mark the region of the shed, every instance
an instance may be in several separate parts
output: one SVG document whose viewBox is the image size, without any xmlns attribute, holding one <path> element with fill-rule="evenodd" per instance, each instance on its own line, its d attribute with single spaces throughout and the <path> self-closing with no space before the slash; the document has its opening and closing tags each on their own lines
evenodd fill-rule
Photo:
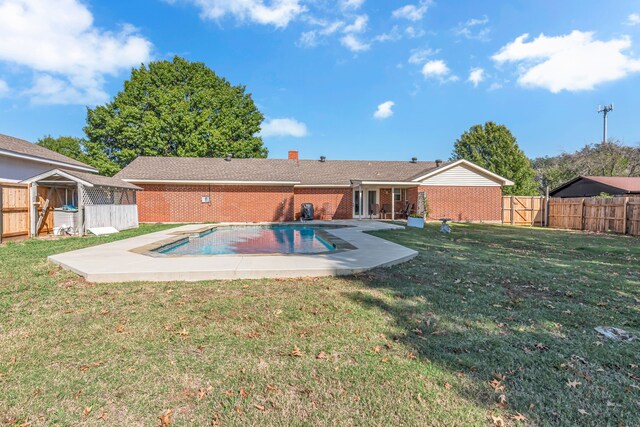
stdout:
<svg viewBox="0 0 640 427">
<path fill-rule="evenodd" d="M 142 189 L 133 184 L 114 178 L 83 172 L 58 169 L 53 169 L 22 181 L 29 185 L 30 215 L 30 232 L 33 237 L 43 233 L 49 234 L 55 231 L 63 231 L 70 234 L 84 235 L 88 229 L 96 227 L 112 227 L 121 230 L 138 227 L 138 214 L 136 202 L 136 192 Z"/>
<path fill-rule="evenodd" d="M 640 194 L 640 177 L 617 177 L 595 176 L 579 176 L 567 182 L 556 188 L 548 194 L 552 197 L 566 198 L 575 197 L 594 197 L 604 193 L 614 196 L 620 196 Z"/>
</svg>

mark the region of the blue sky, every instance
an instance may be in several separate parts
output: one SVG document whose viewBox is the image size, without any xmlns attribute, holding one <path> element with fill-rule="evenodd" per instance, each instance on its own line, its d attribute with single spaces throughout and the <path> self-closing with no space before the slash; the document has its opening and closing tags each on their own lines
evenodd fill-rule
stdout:
<svg viewBox="0 0 640 427">
<path fill-rule="evenodd" d="M 33 141 L 46 134 L 82 136 L 87 106 L 104 103 L 120 90 L 131 69 L 143 62 L 179 55 L 193 61 L 201 61 L 234 84 L 244 84 L 266 117 L 263 137 L 272 157 L 286 157 L 287 150 L 298 149 L 302 158 L 369 159 L 449 158 L 455 139 L 472 125 L 490 120 L 509 126 L 527 155 L 533 157 L 571 151 L 601 138 L 602 118 L 595 112 L 598 104 L 614 102 L 615 110 L 610 114 L 609 135 L 633 146 L 640 142 L 640 0 L 602 2 L 586 0 L 541 1 L 309 0 L 138 0 L 131 2 L 92 0 L 0 0 L 0 132 Z"/>
</svg>

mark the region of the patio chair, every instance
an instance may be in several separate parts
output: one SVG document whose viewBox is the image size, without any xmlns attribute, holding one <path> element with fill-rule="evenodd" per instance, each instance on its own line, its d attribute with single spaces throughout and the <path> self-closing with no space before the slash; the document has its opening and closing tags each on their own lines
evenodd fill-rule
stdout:
<svg viewBox="0 0 640 427">
<path fill-rule="evenodd" d="M 383 204 L 383 206 L 381 210 L 380 211 L 381 217 L 382 219 L 386 219 L 387 214 L 390 214 L 392 210 L 390 204 Z"/>
<path fill-rule="evenodd" d="M 410 202 L 406 202 L 404 209 L 402 209 L 399 211 L 395 212 L 395 216 L 398 217 L 402 218 L 403 217 L 408 217 L 410 213 L 409 214 L 409 210 L 411 206 Z"/>
<path fill-rule="evenodd" d="M 325 202 L 323 205 L 321 217 L 322 220 L 332 220 L 334 215 L 334 213 L 333 208 L 331 203 Z"/>
<path fill-rule="evenodd" d="M 369 207 L 369 212 L 370 218 L 371 220 L 373 215 L 378 215 L 380 210 L 379 205 L 379 204 L 375 203 L 377 204 L 370 204 Z"/>
</svg>

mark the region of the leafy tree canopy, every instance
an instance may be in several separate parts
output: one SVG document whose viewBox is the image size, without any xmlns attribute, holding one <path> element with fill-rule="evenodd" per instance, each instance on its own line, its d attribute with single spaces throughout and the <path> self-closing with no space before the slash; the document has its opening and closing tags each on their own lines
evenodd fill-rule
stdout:
<svg viewBox="0 0 640 427">
<path fill-rule="evenodd" d="M 538 185 L 535 180 L 535 173 L 529 160 L 518 146 L 516 139 L 506 126 L 496 124 L 492 122 L 487 122 L 483 125 L 475 125 L 465 132 L 461 136 L 455 143 L 451 160 L 465 159 L 508 179 L 516 185 L 503 187 L 503 194 L 512 195 L 538 195 Z"/>
<path fill-rule="evenodd" d="M 589 144 L 574 153 L 565 153 L 552 157 L 541 157 L 533 160 L 533 164 L 536 171 L 537 178 L 542 188 L 549 186 L 550 190 L 556 188 L 562 184 L 580 175 L 593 176 L 640 176 L 640 147 L 625 146 L 615 139 L 610 139 L 609 141 L 596 144 Z"/>
<path fill-rule="evenodd" d="M 107 158 L 106 154 L 95 144 L 81 138 L 70 136 L 64 136 L 54 137 L 48 135 L 36 141 L 36 144 L 74 159 L 96 168 L 100 174 L 104 175 L 111 176 L 118 172 L 119 168 Z"/>
<path fill-rule="evenodd" d="M 130 79 L 124 83 L 124 90 L 118 93 L 113 100 L 106 105 L 87 110 L 87 125 L 84 130 L 95 149 L 103 153 L 107 160 L 117 167 L 124 167 L 138 156 L 222 157 L 231 154 L 239 158 L 256 157 L 266 157 L 268 153 L 259 136 L 254 136 L 259 132 L 263 116 L 257 108 L 244 86 L 234 86 L 200 62 L 190 62 L 177 56 L 171 61 L 157 61 L 133 70 Z"/>
</svg>

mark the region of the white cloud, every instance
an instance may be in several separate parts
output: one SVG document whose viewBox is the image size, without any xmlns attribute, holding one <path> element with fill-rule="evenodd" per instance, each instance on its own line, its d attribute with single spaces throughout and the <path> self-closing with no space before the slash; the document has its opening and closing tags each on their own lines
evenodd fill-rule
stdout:
<svg viewBox="0 0 640 427">
<path fill-rule="evenodd" d="M 434 50 L 430 48 L 423 49 L 416 49 L 412 50 L 412 53 L 408 60 L 409 63 L 414 64 L 421 64 L 425 62 L 430 56 L 437 54 L 440 50 Z"/>
<path fill-rule="evenodd" d="M 262 124 L 260 134 L 264 137 L 281 136 L 300 137 L 304 137 L 308 135 L 306 124 L 300 122 L 293 118 L 279 118 L 277 119 L 271 119 Z"/>
<path fill-rule="evenodd" d="M 574 31 L 567 35 L 548 37 L 542 34 L 530 42 L 526 41 L 529 35 L 525 34 L 504 46 L 492 58 L 497 64 L 514 63 L 518 65 L 518 83 L 525 87 L 538 87 L 547 89 L 553 93 L 557 93 L 563 90 L 572 91 L 589 90 L 602 83 L 621 79 L 632 73 L 640 72 L 640 60 L 627 56 L 623 52 L 631 48 L 631 40 L 627 35 L 608 41 L 595 40 L 593 32 Z"/>
<path fill-rule="evenodd" d="M 489 86 L 488 90 L 491 91 L 497 90 L 502 88 L 504 86 L 500 83 L 494 82 Z"/>
<path fill-rule="evenodd" d="M 630 26 L 634 26 L 640 24 L 640 14 L 636 13 L 632 13 L 628 15 L 628 16 L 626 24 Z"/>
<path fill-rule="evenodd" d="M 2 97 L 8 94 L 9 92 L 9 86 L 5 80 L 0 79 L 0 97 Z"/>
<path fill-rule="evenodd" d="M 462 36 L 468 39 L 473 39 L 483 41 L 489 41 L 489 34 L 491 29 L 485 25 L 490 21 L 486 15 L 481 18 L 473 18 L 469 20 L 464 23 L 460 23 L 454 30 L 455 34 L 459 36 Z"/>
<path fill-rule="evenodd" d="M 184 0 L 196 5 L 200 8 L 202 18 L 207 19 L 217 20 L 221 19 L 227 15 L 230 15 L 241 21 L 249 21 L 255 23 L 266 25 L 272 25 L 278 28 L 284 28 L 293 20 L 306 11 L 300 0 L 274 0 L 267 4 L 262 0 Z"/>
<path fill-rule="evenodd" d="M 345 10 L 349 9 L 354 10 L 361 8 L 365 1 L 366 0 L 341 0 L 340 5 L 341 9 Z"/>
<path fill-rule="evenodd" d="M 417 5 L 409 4 L 394 10 L 392 13 L 392 18 L 402 19 L 406 19 L 412 21 L 418 21 L 422 19 L 424 15 L 427 11 L 430 4 L 431 4 L 431 0 L 422 0 Z"/>
<path fill-rule="evenodd" d="M 346 26 L 343 31 L 346 33 L 361 33 L 365 31 L 368 23 L 368 19 L 369 19 L 367 15 L 358 15 L 352 24 Z"/>
<path fill-rule="evenodd" d="M 476 88 L 485 78 L 485 73 L 484 69 L 480 68 L 472 68 L 469 74 L 468 81 L 471 82 Z"/>
<path fill-rule="evenodd" d="M 451 74 L 451 72 L 449 68 L 443 60 L 431 60 L 424 64 L 422 69 L 422 73 L 425 79 L 434 78 L 439 80 L 442 82 L 459 80 L 457 76 Z"/>
<path fill-rule="evenodd" d="M 367 43 L 362 41 L 352 34 L 348 34 L 340 39 L 342 44 L 349 49 L 354 52 L 360 52 L 369 50 L 371 46 Z"/>
<path fill-rule="evenodd" d="M 33 86 L 25 92 L 32 97 L 33 101 L 38 103 L 93 104 L 105 101 L 109 96 L 104 90 L 105 75 L 113 75 L 149 60 L 152 44 L 137 33 L 134 27 L 125 24 L 118 33 L 100 30 L 93 25 L 93 16 L 86 6 L 77 0 L 61 0 L 54 2 L 46 0 L 5 0 L 0 3 L 0 60 L 35 71 L 35 80 Z"/>
<path fill-rule="evenodd" d="M 394 113 L 392 110 L 395 104 L 393 101 L 387 101 L 380 104 L 379 104 L 376 110 L 373 115 L 374 118 L 379 119 L 385 119 L 391 117 Z"/>
<path fill-rule="evenodd" d="M 397 41 L 403 38 L 397 26 L 393 26 L 390 32 L 379 34 L 381 35 L 375 36 L 373 40 L 378 42 Z"/>
<path fill-rule="evenodd" d="M 422 29 L 417 29 L 413 26 L 409 26 L 405 29 L 405 33 L 408 38 L 419 38 L 425 35 L 426 31 Z"/>
<path fill-rule="evenodd" d="M 314 47 L 319 44 L 327 37 L 334 34 L 344 27 L 344 22 L 338 20 L 334 21 L 329 21 L 313 19 L 308 19 L 308 22 L 320 28 L 318 29 L 311 30 L 301 33 L 301 34 L 297 44 L 302 47 Z"/>
</svg>

